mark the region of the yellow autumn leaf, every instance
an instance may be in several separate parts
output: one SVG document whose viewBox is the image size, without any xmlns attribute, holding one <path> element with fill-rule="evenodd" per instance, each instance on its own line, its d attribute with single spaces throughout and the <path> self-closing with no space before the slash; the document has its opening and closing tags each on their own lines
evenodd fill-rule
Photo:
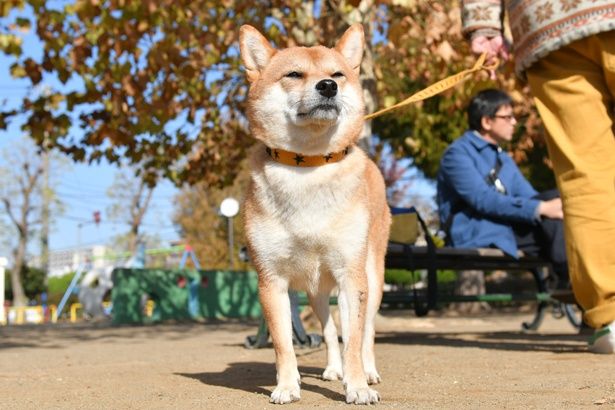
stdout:
<svg viewBox="0 0 615 410">
<path fill-rule="evenodd" d="M 393 106 L 397 101 L 397 99 L 393 96 L 388 95 L 390 96 L 385 96 L 383 99 L 383 104 L 385 108 L 388 107 Z"/>
<path fill-rule="evenodd" d="M 444 59 L 443 60 L 447 62 L 448 63 L 452 59 L 457 57 L 457 54 L 448 41 L 445 40 L 439 44 L 436 49 L 436 54 L 437 54 Z"/>
</svg>

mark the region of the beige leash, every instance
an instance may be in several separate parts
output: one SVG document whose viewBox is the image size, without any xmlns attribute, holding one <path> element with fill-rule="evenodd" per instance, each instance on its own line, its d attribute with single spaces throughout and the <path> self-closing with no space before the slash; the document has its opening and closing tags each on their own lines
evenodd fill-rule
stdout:
<svg viewBox="0 0 615 410">
<path fill-rule="evenodd" d="M 495 70 L 499 64 L 497 60 L 493 64 L 485 65 L 486 53 L 483 53 L 477 60 L 473 67 L 462 71 L 437 82 L 418 92 L 406 99 L 396 104 L 365 116 L 364 119 L 369 120 L 382 115 L 398 108 L 429 98 L 455 86 L 466 79 L 470 75 L 478 71 L 485 70 Z"/>
</svg>

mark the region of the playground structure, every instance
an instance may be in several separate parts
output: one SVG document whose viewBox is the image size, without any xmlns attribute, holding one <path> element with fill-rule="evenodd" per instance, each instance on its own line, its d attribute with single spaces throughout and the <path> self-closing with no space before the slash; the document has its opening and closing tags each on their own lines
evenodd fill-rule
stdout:
<svg viewBox="0 0 615 410">
<path fill-rule="evenodd" d="M 56 312 L 57 309 L 55 305 L 51 305 L 47 307 L 39 305 L 37 306 L 32 306 L 10 307 L 7 311 L 7 322 L 13 324 L 39 324 L 47 322 L 47 317 L 49 317 L 52 323 L 56 323 L 57 319 Z"/>
<path fill-rule="evenodd" d="M 228 317 L 256 318 L 261 316 L 257 293 L 257 280 L 255 272 L 236 271 L 202 270 L 199 262 L 191 247 L 183 245 L 163 250 L 159 249 L 147 250 L 141 245 L 135 254 L 128 258 L 124 255 L 117 256 L 115 266 L 93 268 L 90 260 L 79 266 L 58 305 L 45 305 L 9 308 L 6 318 L 10 324 L 37 324 L 49 322 L 54 323 L 67 316 L 72 323 L 82 319 L 97 319 L 111 316 L 113 323 L 120 324 L 130 323 L 134 324 L 155 322 L 165 320 L 197 320 Z M 182 255 L 177 269 L 145 269 L 146 254 L 158 254 L 163 252 L 171 252 Z M 79 298 L 77 303 L 69 303 L 72 294 Z M 185 269 L 189 258 L 195 269 Z"/>
<path fill-rule="evenodd" d="M 135 324 L 168 320 L 199 320 L 207 318 L 212 319 L 226 317 L 259 317 L 261 313 L 257 293 L 257 278 L 255 272 L 202 270 L 199 262 L 191 247 L 185 246 L 178 269 L 144 269 L 143 265 L 113 270 L 112 278 L 113 288 L 111 293 L 113 310 L 112 320 L 114 324 Z M 184 269 L 189 257 L 196 269 Z"/>
<path fill-rule="evenodd" d="M 134 324 L 167 320 L 190 320 L 230 318 L 259 318 L 261 313 L 257 292 L 257 277 L 255 272 L 234 271 L 196 270 L 181 269 L 177 270 L 149 269 L 116 269 L 113 273 L 113 284 L 112 296 L 113 312 L 112 319 L 115 324 Z M 145 315 L 147 299 L 153 301 L 153 312 L 149 318 Z"/>
</svg>

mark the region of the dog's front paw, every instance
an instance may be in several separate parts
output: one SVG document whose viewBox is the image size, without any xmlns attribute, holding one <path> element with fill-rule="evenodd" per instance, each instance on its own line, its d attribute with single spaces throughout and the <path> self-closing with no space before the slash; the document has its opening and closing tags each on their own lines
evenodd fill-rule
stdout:
<svg viewBox="0 0 615 410">
<path fill-rule="evenodd" d="M 294 385 L 284 385 L 278 384 L 272 393 L 270 399 L 270 403 L 281 404 L 289 403 L 300 400 L 300 388 L 298 383 Z"/>
<path fill-rule="evenodd" d="M 322 375 L 323 380 L 333 381 L 337 380 L 341 380 L 343 376 L 343 373 L 341 367 L 328 366 L 324 371 Z"/>
<path fill-rule="evenodd" d="M 381 382 L 381 378 L 376 369 L 373 370 L 365 371 L 367 382 L 370 385 L 377 384 Z"/>
<path fill-rule="evenodd" d="M 346 403 L 353 404 L 372 404 L 377 403 L 380 399 L 378 392 L 368 387 L 362 387 L 358 388 L 346 387 Z"/>
</svg>

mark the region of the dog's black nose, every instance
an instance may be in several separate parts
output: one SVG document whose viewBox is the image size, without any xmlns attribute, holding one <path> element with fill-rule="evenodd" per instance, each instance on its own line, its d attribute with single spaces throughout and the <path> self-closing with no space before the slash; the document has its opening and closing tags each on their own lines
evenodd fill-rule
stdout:
<svg viewBox="0 0 615 410">
<path fill-rule="evenodd" d="M 337 93 L 337 84 L 335 81 L 328 79 L 319 81 L 316 85 L 316 89 L 321 95 L 325 97 L 330 98 L 334 97 Z"/>
</svg>

